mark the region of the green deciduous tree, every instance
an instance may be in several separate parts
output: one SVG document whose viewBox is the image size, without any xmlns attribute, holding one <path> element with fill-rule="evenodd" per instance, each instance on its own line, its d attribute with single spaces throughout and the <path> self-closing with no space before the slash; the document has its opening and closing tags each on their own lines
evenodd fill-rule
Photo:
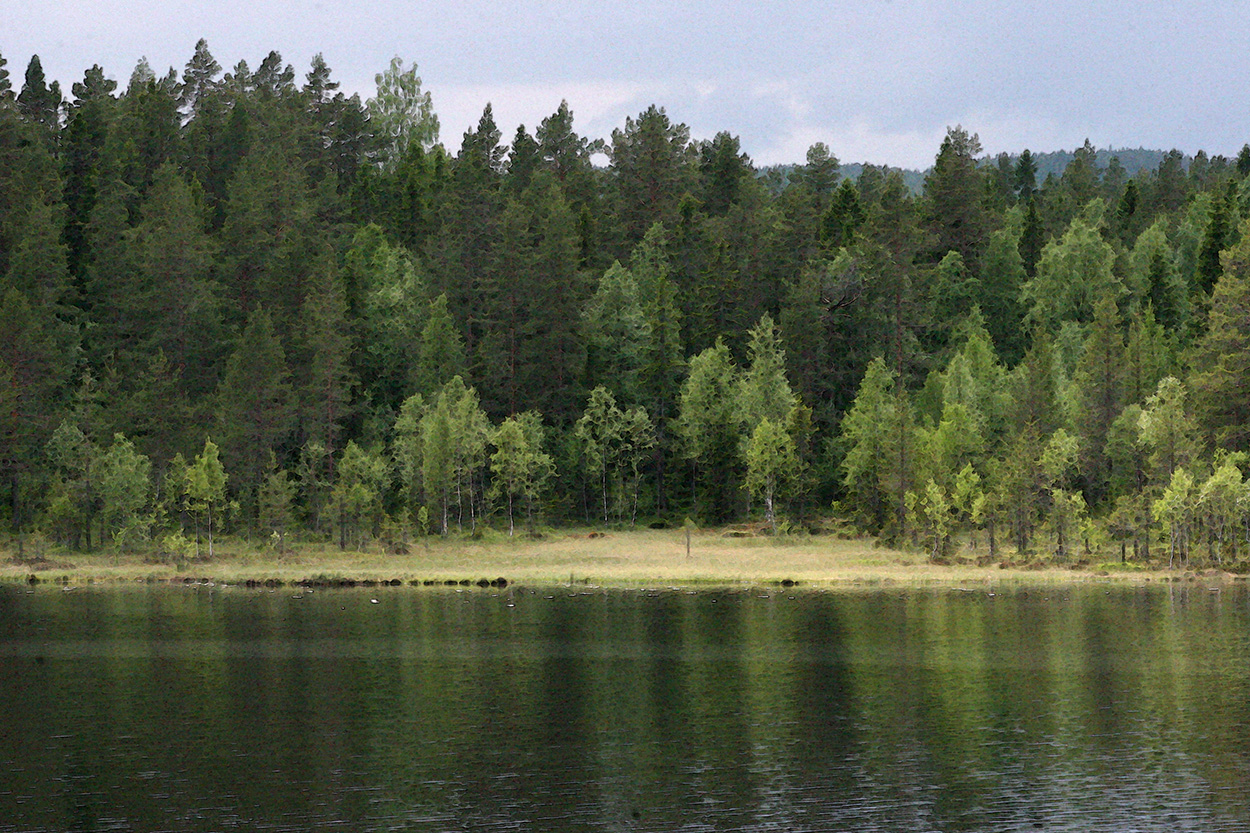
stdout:
<svg viewBox="0 0 1250 833">
<path fill-rule="evenodd" d="M 218 446 L 207 438 L 203 450 L 188 468 L 184 482 L 189 507 L 196 515 L 196 557 L 200 557 L 200 517 L 207 520 L 208 556 L 211 560 L 214 555 L 214 510 L 222 507 L 226 499 L 225 489 L 228 477 L 220 459 Z"/>
<path fill-rule="evenodd" d="M 692 462 L 692 498 L 701 490 L 704 497 L 704 512 L 714 520 L 723 521 L 730 516 L 739 478 L 737 467 L 737 451 L 739 442 L 738 373 L 727 346 L 721 340 L 714 345 L 691 358 L 689 374 L 682 386 L 679 402 L 676 431 L 682 442 L 684 455 Z"/>
<path fill-rule="evenodd" d="M 1084 322 L 1092 320 L 1096 299 L 1109 295 L 1116 298 L 1124 289 L 1113 271 L 1115 251 L 1101 236 L 1102 215 L 1101 200 L 1089 204 L 1083 213 L 1074 218 L 1061 238 L 1047 244 L 1038 263 L 1036 275 L 1025 284 L 1022 291 L 1022 300 L 1030 307 L 1026 320 L 1049 329 L 1057 329 L 1060 322 L 1072 320 Z"/>
<path fill-rule="evenodd" d="M 458 526 L 463 528 L 466 514 L 471 525 L 475 525 L 480 511 L 478 500 L 483 494 L 480 478 L 486 462 L 485 452 L 491 428 L 479 404 L 477 393 L 457 376 L 447 382 L 426 410 L 421 420 L 421 461 L 422 481 L 427 503 L 439 520 L 441 534 L 448 534 L 452 508 L 456 509 Z"/>
<path fill-rule="evenodd" d="M 555 472 L 552 457 L 541 448 L 541 416 L 532 411 L 519 416 L 506 419 L 494 433 L 492 441 L 495 449 L 490 458 L 492 474 L 492 495 L 504 498 L 507 507 L 509 536 L 514 534 L 514 503 L 519 500 L 525 500 L 529 507 L 529 517 L 533 517 L 533 506 L 547 482 Z"/>
<path fill-rule="evenodd" d="M 118 546 L 125 548 L 131 541 L 146 538 L 150 521 L 141 513 L 147 506 L 151 489 L 149 460 L 135 450 L 133 444 L 122 435 L 114 435 L 113 444 L 93 461 L 92 476 L 99 491 L 101 503 L 100 513 L 102 526 Z"/>
<path fill-rule="evenodd" d="M 655 443 L 654 431 L 646 411 L 641 407 L 622 409 L 618 406 L 614 395 L 605 387 L 600 386 L 592 390 L 585 410 L 574 426 L 574 435 L 586 474 L 595 482 L 604 521 L 608 522 L 613 516 L 620 522 L 628 508 L 631 524 L 636 521 L 642 463 Z"/>
<path fill-rule="evenodd" d="M 1163 524 L 1169 536 L 1169 568 L 1174 567 L 1177 557 L 1188 564 L 1190 542 L 1194 527 L 1199 494 L 1193 477 L 1182 466 L 1175 469 L 1161 495 L 1152 505 L 1152 513 L 1155 520 Z"/>
<path fill-rule="evenodd" d="M 1177 469 L 1188 467 L 1199 452 L 1198 434 L 1194 423 L 1186 411 L 1186 388 L 1177 378 L 1168 376 L 1159 382 L 1155 393 L 1148 397 L 1138 423 L 1141 440 L 1152 452 L 1148 461 L 1156 482 L 1160 485 L 1170 482 Z"/>
<path fill-rule="evenodd" d="M 363 548 L 366 536 L 377 532 L 381 519 L 383 498 L 390 479 L 389 465 L 384 455 L 378 450 L 365 449 L 350 439 L 337 466 L 335 483 L 331 493 L 331 499 L 338 517 L 340 549 L 347 549 L 350 543 L 358 549 Z"/>
<path fill-rule="evenodd" d="M 800 472 L 800 462 L 794 440 L 784 424 L 774 422 L 768 417 L 763 417 L 751 433 L 746 449 L 746 486 L 751 493 L 763 501 L 765 509 L 765 516 L 775 535 L 777 529 L 775 503 L 782 488 Z"/>
</svg>

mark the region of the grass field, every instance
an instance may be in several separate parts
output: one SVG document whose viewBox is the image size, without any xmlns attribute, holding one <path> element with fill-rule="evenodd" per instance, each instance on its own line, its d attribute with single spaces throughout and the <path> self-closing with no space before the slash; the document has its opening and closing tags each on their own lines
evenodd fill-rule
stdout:
<svg viewBox="0 0 1250 833">
<path fill-rule="evenodd" d="M 720 530 L 694 531 L 688 552 L 685 530 L 635 530 L 601 533 L 562 529 L 536 539 L 506 536 L 490 531 L 480 538 L 431 539 L 411 544 L 407 554 L 393 555 L 379 551 L 342 551 L 329 544 L 298 545 L 285 554 L 235 541 L 219 542 L 214 560 L 192 560 L 180 564 L 164 563 L 136 554 L 46 552 L 42 561 L 17 563 L 10 553 L 0 554 L 0 581 L 27 581 L 32 574 L 42 581 L 71 583 L 206 579 L 221 583 L 327 581 L 395 581 L 411 583 L 505 579 L 510 583 L 545 585 L 577 583 L 605 586 L 635 586 L 657 584 L 750 585 L 792 581 L 803 585 L 1050 582 L 1115 578 L 1141 581 L 1173 578 L 1179 574 L 1141 570 L 1121 571 L 1098 563 L 1076 570 L 1066 566 L 932 565 L 923 554 L 878 547 L 871 539 L 846 539 L 833 536 L 734 537 Z"/>
</svg>

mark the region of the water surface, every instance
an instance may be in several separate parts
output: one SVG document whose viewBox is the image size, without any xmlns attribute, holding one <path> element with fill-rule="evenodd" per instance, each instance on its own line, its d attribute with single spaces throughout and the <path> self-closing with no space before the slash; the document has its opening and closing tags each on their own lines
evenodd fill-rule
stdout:
<svg viewBox="0 0 1250 833">
<path fill-rule="evenodd" d="M 1250 831 L 1250 596 L 1242 585 L 1121 585 L 999 590 L 925 589 L 835 592 L 548 589 L 292 591 L 211 587 L 0 590 L 0 832 L 57 830 L 630 831 L 868 831 L 1153 830 Z"/>
</svg>

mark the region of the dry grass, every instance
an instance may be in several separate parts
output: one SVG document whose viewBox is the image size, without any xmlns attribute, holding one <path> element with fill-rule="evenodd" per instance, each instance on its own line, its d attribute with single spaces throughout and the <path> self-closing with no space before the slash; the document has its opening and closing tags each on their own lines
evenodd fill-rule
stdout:
<svg viewBox="0 0 1250 833">
<path fill-rule="evenodd" d="M 543 585 L 575 583 L 620 586 L 656 584 L 766 584 L 789 580 L 806 585 L 947 584 L 1069 581 L 1104 577 L 1105 573 L 1056 568 L 1040 569 L 929 565 L 922 554 L 879 547 L 870 539 L 848 540 L 831 536 L 729 537 L 718 529 L 693 532 L 688 556 L 684 530 L 639 530 L 599 533 L 584 531 L 556 531 L 536 540 L 518 536 L 512 539 L 490 531 L 480 539 L 437 539 L 411 544 L 409 554 L 391 556 L 376 549 L 368 552 L 343 551 L 326 544 L 302 546 L 284 555 L 231 541 L 219 546 L 216 559 L 178 565 L 152 563 L 137 555 L 91 554 L 51 554 L 41 564 L 17 563 L 10 557 L 0 561 L 0 580 L 21 581 L 36 571 L 44 580 L 65 580 L 71 583 L 170 580 L 191 577 L 230 583 L 272 580 L 288 583 L 314 579 L 437 581 L 505 578 L 512 583 Z M 1154 573 L 1136 572 L 1120 575 L 1121 580 L 1144 580 L 1161 577 Z"/>
</svg>

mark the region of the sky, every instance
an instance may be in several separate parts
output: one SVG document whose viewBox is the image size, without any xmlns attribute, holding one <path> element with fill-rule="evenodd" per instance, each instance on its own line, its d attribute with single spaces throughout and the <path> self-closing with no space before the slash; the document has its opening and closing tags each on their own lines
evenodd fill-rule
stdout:
<svg viewBox="0 0 1250 833">
<path fill-rule="evenodd" d="M 344 91 L 368 98 L 393 55 L 415 63 L 441 122 L 441 140 L 454 153 L 489 101 L 506 142 L 523 123 L 531 132 L 566 99 L 580 135 L 603 139 L 654 103 L 701 140 L 728 130 L 757 165 L 801 162 L 812 143 L 823 141 L 840 160 L 925 169 L 931 165 L 948 127 L 958 125 L 978 135 L 986 153 L 1073 149 L 1088 139 L 1098 148 L 1147 147 L 1233 156 L 1250 138 L 1250 0 L 1207 2 L 1074 0 L 937 2 L 932 0 L 684 2 L 680 0 L 461 2 L 298 0 L 290 2 L 150 0 L 11 0 L 0 5 L 0 49 L 16 89 L 33 54 L 66 91 L 94 63 L 123 88 L 139 58 L 146 57 L 158 74 L 172 66 L 181 73 L 201 37 L 227 70 L 243 59 L 254 70 L 272 49 L 295 67 L 300 84 L 314 54 L 321 53 Z"/>
</svg>

